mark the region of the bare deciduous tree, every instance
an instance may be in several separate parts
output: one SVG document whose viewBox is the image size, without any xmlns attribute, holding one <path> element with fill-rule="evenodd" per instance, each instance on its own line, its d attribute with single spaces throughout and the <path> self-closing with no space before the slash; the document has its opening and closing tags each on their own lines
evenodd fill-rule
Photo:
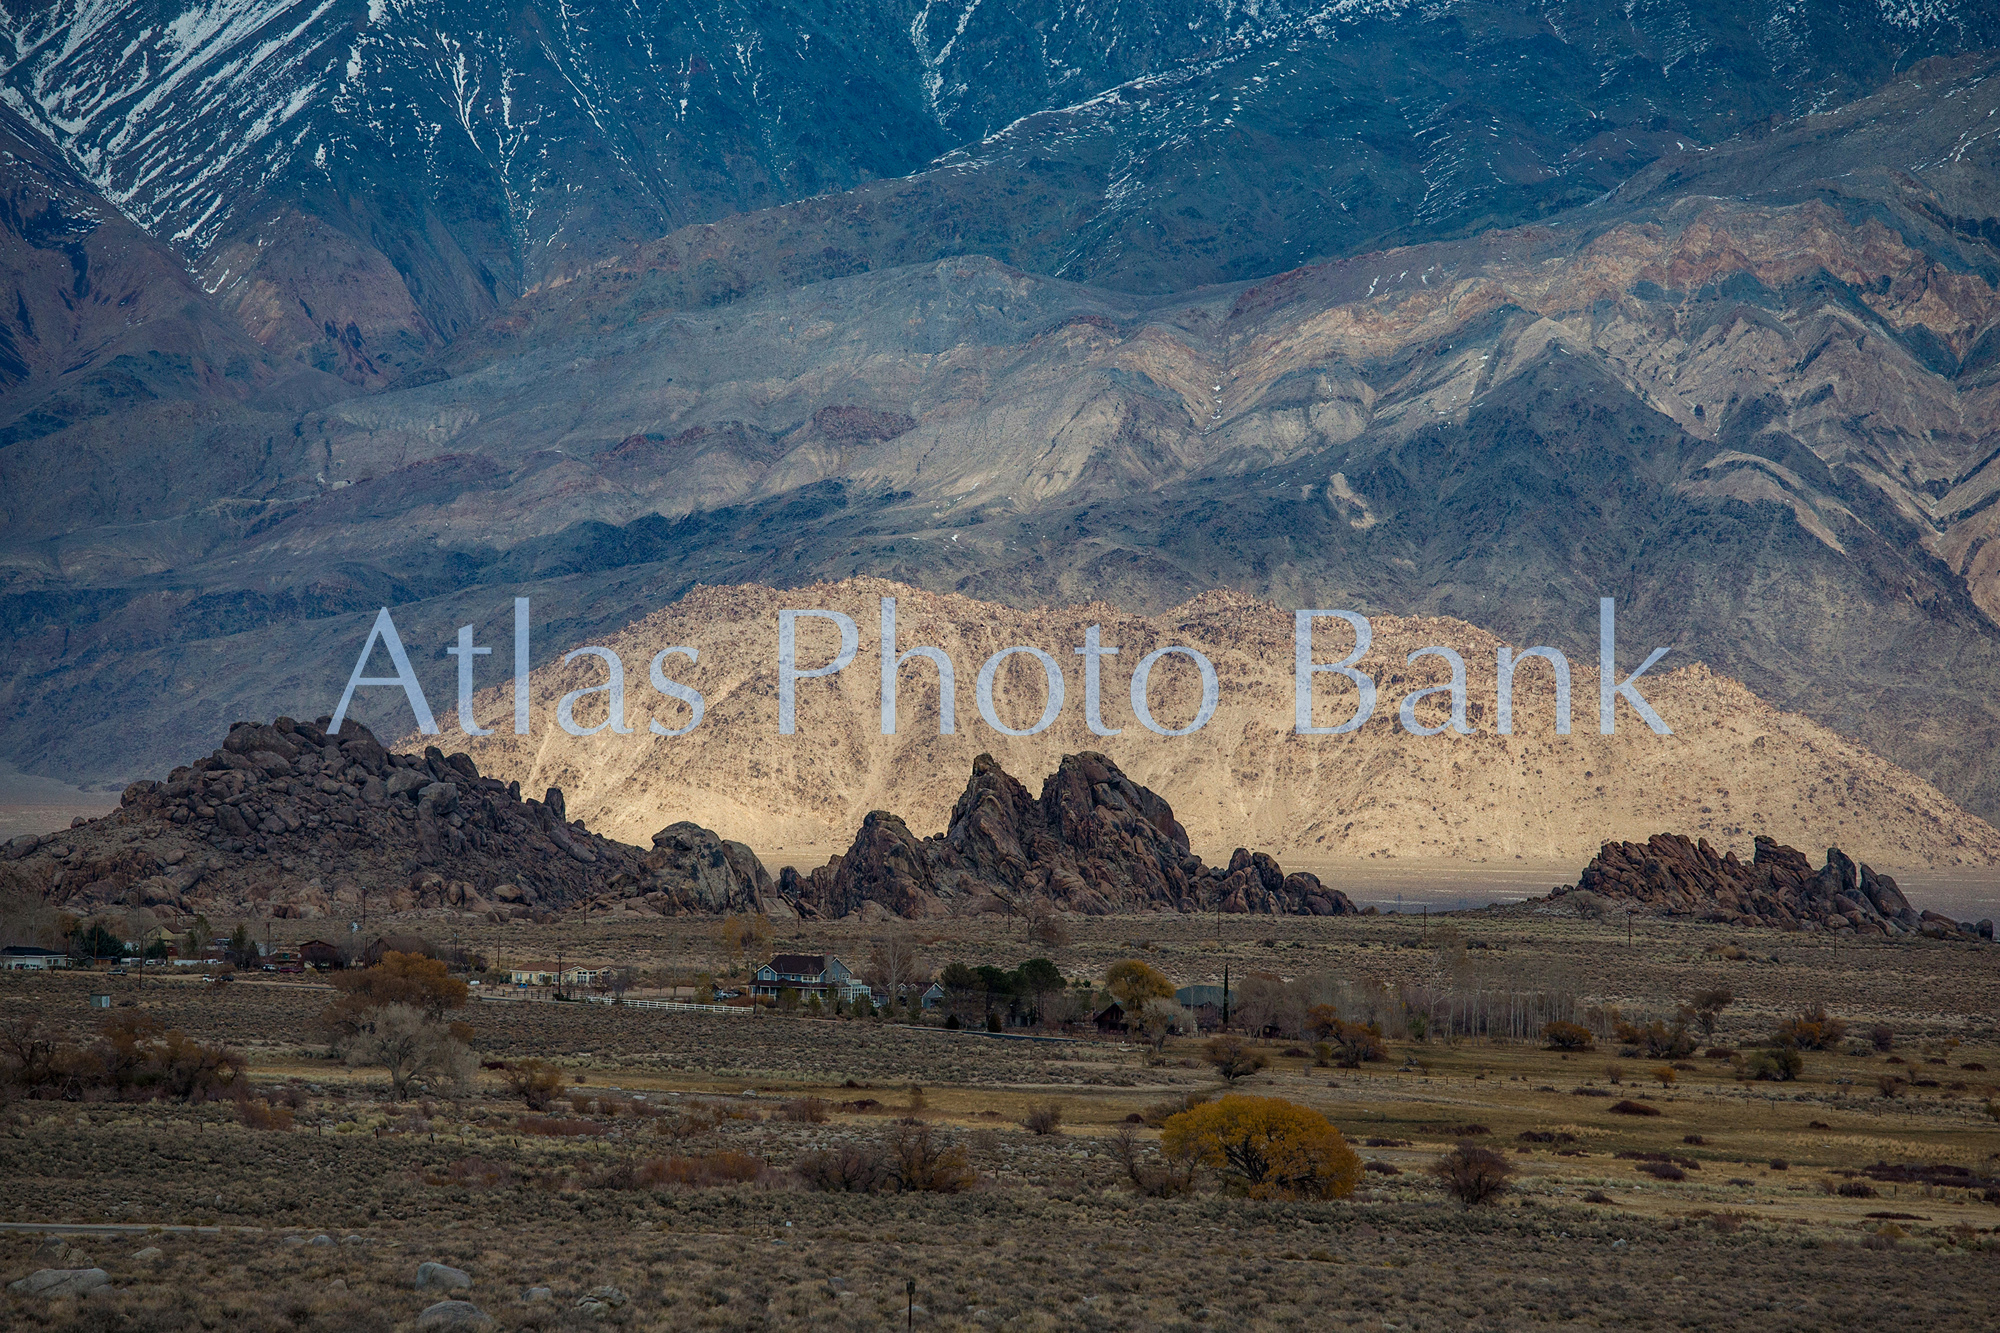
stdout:
<svg viewBox="0 0 2000 1333">
<path fill-rule="evenodd" d="M 1193 1025 L 1190 1012 L 1172 999 L 1154 997 L 1146 999 L 1140 1008 L 1138 1016 L 1138 1026 L 1147 1038 L 1156 1054 L 1162 1051 L 1167 1037 L 1175 1032 L 1187 1032 Z"/>
<path fill-rule="evenodd" d="M 893 1003 L 901 1002 L 907 989 L 928 982 L 930 971 L 910 935 L 898 927 L 872 942 L 867 965 L 867 980 L 886 991 Z"/>
<path fill-rule="evenodd" d="M 390 1078 L 392 1100 L 402 1101 L 412 1081 L 420 1077 L 433 1077 L 457 1090 L 469 1081 L 473 1063 L 469 1051 L 444 1024 L 428 1019 L 423 1012 L 408 1004 L 390 1004 L 377 1010 L 368 1026 L 358 1034 L 348 1050 L 351 1063 L 382 1067 Z"/>
</svg>

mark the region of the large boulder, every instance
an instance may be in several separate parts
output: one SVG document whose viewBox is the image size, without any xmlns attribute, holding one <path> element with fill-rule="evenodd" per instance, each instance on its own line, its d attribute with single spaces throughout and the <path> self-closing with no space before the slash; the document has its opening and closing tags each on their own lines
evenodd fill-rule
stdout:
<svg viewBox="0 0 2000 1333">
<path fill-rule="evenodd" d="M 495 1328 L 495 1321 L 471 1302 L 453 1299 L 438 1302 L 423 1310 L 417 1317 L 414 1326 L 418 1333 L 444 1333 L 449 1330 L 468 1330 L 478 1333 Z"/>
<path fill-rule="evenodd" d="M 863 903 L 876 902 L 899 917 L 914 918 L 943 915 L 949 910 L 940 899 L 933 850 L 914 836 L 901 818 L 884 811 L 869 812 L 832 878 L 825 915 L 842 916 L 859 910 Z"/>
<path fill-rule="evenodd" d="M 101 1267 L 38 1270 L 26 1277 L 8 1284 L 8 1291 L 18 1295 L 48 1298 L 81 1295 L 109 1284 L 109 1275 Z"/>
<path fill-rule="evenodd" d="M 419 1265 L 416 1273 L 415 1288 L 420 1291 L 433 1290 L 468 1290 L 474 1285 L 470 1274 L 461 1269 L 436 1262 L 426 1262 Z"/>
<path fill-rule="evenodd" d="M 721 839 L 715 832 L 683 820 L 652 835 L 652 850 L 644 859 L 648 875 L 647 894 L 663 894 L 665 909 L 672 913 L 725 913 L 756 912 L 788 917 L 792 911 L 754 853 L 743 843 Z"/>
</svg>

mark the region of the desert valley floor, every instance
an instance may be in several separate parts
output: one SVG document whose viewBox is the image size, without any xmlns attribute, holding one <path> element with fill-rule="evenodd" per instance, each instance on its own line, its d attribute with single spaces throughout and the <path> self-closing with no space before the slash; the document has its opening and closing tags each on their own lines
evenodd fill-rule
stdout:
<svg viewBox="0 0 2000 1333">
<path fill-rule="evenodd" d="M 85 1298 L 2 1297 L 10 1327 L 399 1331 L 450 1295 L 506 1329 L 1040 1329 L 1987 1328 L 1995 1317 L 1991 1264 L 2000 1250 L 1999 991 L 1991 942 L 1839 940 L 1676 922 L 1565 920 L 1520 907 L 1454 916 L 1255 919 L 1153 915 L 1071 920 L 1059 944 L 988 917 L 917 924 L 914 937 L 932 967 L 1049 957 L 1073 978 L 1137 956 L 1182 983 L 1258 974 L 1341 983 L 1572 991 L 1637 1018 L 1666 1013 L 1704 987 L 1733 993 L 1704 1049 L 1673 1062 L 1487 1038 L 1389 1039 L 1381 1061 L 1324 1066 L 1305 1042 L 1261 1042 L 1266 1064 L 1232 1091 L 1287 1098 L 1325 1113 L 1367 1164 L 1361 1187 L 1344 1202 L 1262 1202 L 1203 1187 L 1184 1197 L 1147 1198 L 1119 1158 L 1121 1136 L 1151 1154 L 1162 1118 L 1219 1087 L 1198 1038 L 1170 1037 L 1156 1056 L 1143 1039 L 1018 1027 L 998 1035 L 868 1019 L 664 1011 L 629 1004 L 475 1000 L 456 1011 L 484 1068 L 457 1094 L 419 1088 L 394 1103 L 379 1072 L 330 1060 L 319 1016 L 335 993 L 315 979 L 234 980 L 60 974 L 0 977 L 0 1019 L 82 1036 L 97 1028 L 91 993 L 244 1055 L 262 1114 L 231 1103 L 15 1102 L 0 1113 L 1 1268 L 105 1268 L 111 1286 Z M 709 920 L 428 926 L 498 959 L 556 956 L 635 966 L 644 977 L 741 972 Z M 915 1129 L 964 1154 L 962 1192 L 849 1193 L 810 1184 L 833 1156 Z M 1786 1017 L 1825 1004 L 1850 1038 L 1807 1056 L 1796 1081 L 1746 1081 L 1741 1061 Z M 1491 1207 L 1461 1207 L 1425 1171 L 1458 1141 L 1491 1146 L 1514 1166 L 1513 1188 Z M 770 949 L 866 956 L 879 926 L 781 923 Z M 495 1066 L 537 1059 L 562 1071 L 551 1108 L 532 1112 Z M 426 1262 L 469 1274 L 469 1291 L 418 1291 Z M 1054 1103 L 1053 1133 L 1023 1127 Z"/>
</svg>

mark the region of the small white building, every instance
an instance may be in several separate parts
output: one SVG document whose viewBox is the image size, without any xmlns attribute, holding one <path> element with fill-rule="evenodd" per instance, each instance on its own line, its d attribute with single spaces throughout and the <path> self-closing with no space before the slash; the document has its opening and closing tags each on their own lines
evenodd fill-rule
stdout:
<svg viewBox="0 0 2000 1333">
<path fill-rule="evenodd" d="M 52 970 L 67 967 L 67 956 L 59 951 L 32 946 L 14 945 L 0 949 L 0 970 L 15 971 Z"/>
</svg>

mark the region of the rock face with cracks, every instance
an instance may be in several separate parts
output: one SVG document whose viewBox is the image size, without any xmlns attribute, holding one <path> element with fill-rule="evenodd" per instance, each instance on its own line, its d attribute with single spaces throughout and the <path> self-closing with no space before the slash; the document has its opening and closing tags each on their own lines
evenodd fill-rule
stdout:
<svg viewBox="0 0 2000 1333">
<path fill-rule="evenodd" d="M 1557 890 L 1545 901 L 1586 908 L 1608 899 L 1625 910 L 1750 926 L 1895 937 L 1917 934 L 1992 938 L 1992 922 L 1960 923 L 1933 912 L 1914 910 L 1893 879 L 1855 861 L 1837 848 L 1828 848 L 1824 866 L 1816 870 L 1803 852 L 1758 835 L 1753 858 L 1746 866 L 1731 852 L 1717 853 L 1707 841 L 1660 833 L 1644 843 L 1606 842 L 1574 886 Z"/>
<path fill-rule="evenodd" d="M 677 823 L 655 835 L 651 852 L 603 837 L 568 816 L 562 791 L 552 786 L 540 800 L 522 798 L 518 785 L 483 776 L 469 756 L 428 747 L 422 755 L 393 753 L 351 718 L 336 735 L 317 724 L 281 718 L 271 725 L 238 723 L 216 752 L 159 780 L 132 783 L 115 813 L 54 834 L 17 838 L 0 849 L 0 886 L 73 910 L 145 909 L 170 918 L 201 912 L 299 919 L 451 909 L 498 918 L 613 906 L 651 914 L 785 910 L 764 870 L 747 848 L 691 823 Z"/>
<path fill-rule="evenodd" d="M 966 909 L 1025 913 L 1040 909 L 1097 914 L 1151 910 L 1334 915 L 1356 911 L 1350 899 L 1308 874 L 1286 875 L 1271 856 L 1238 848 L 1227 867 L 1208 867 L 1190 851 L 1187 835 L 1163 797 L 1134 782 L 1100 752 L 1066 755 L 1036 799 L 989 754 L 979 754 L 944 835 L 918 840 L 899 817 L 881 810 L 868 814 L 848 851 L 805 875 L 788 866 L 781 874 L 780 891 L 804 916 L 826 918 L 854 915 L 939 916 Z"/>
</svg>

